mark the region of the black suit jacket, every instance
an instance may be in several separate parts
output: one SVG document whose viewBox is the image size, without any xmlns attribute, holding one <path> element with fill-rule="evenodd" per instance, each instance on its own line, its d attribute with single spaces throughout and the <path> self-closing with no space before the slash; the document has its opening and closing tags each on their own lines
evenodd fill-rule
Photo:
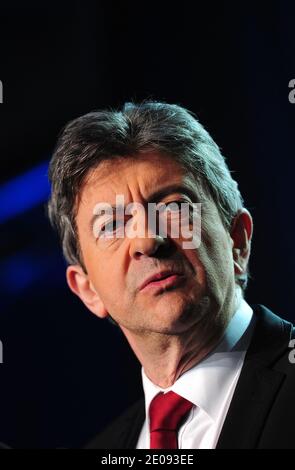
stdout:
<svg viewBox="0 0 295 470">
<path fill-rule="evenodd" d="M 290 352 L 289 343 L 291 339 L 295 337 L 295 331 L 291 324 L 274 314 L 262 304 L 252 306 L 256 320 L 255 329 L 229 409 L 217 444 L 217 449 L 230 449 L 275 448 L 295 449 L 295 435 L 294 431 L 295 419 L 295 364 L 290 363 L 289 356 Z M 95 449 L 135 449 L 137 442 L 145 417 L 144 397 L 126 411 L 85 447 Z"/>
</svg>

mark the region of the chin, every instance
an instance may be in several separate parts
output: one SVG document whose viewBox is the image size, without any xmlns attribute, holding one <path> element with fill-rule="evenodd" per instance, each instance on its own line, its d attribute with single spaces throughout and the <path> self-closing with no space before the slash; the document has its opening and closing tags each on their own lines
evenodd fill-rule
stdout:
<svg viewBox="0 0 295 470">
<path fill-rule="evenodd" d="M 163 301 L 158 304 L 154 311 L 162 327 L 168 330 L 184 330 L 192 326 L 197 324 L 209 316 L 211 305 L 210 297 L 204 295 L 201 299 L 197 299 L 192 298 L 188 302 L 188 297 L 176 296 L 174 299 L 169 296 L 167 303 Z"/>
<path fill-rule="evenodd" d="M 153 331 L 166 334 L 178 334 L 183 332 L 189 329 L 194 325 L 198 323 L 198 316 L 194 313 L 193 309 L 184 308 L 177 310 L 176 308 L 171 311 L 171 307 L 169 310 L 163 309 L 160 311 L 154 311 L 154 320 L 150 326 Z"/>
</svg>

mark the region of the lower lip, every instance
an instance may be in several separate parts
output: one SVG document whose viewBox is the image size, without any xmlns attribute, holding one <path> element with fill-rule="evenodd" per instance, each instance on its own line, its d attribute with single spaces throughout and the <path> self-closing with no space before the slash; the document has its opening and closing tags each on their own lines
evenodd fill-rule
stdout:
<svg viewBox="0 0 295 470">
<path fill-rule="evenodd" d="M 175 274 L 165 278 L 155 281 L 153 281 L 147 284 L 142 290 L 143 291 L 154 289 L 167 288 L 177 286 L 184 278 L 185 277 L 182 275 Z"/>
</svg>

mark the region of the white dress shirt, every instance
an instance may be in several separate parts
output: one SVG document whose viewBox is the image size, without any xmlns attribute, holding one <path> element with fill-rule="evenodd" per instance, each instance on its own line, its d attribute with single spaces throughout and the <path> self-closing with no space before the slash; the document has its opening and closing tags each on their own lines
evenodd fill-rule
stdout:
<svg viewBox="0 0 295 470">
<path fill-rule="evenodd" d="M 254 325 L 253 311 L 247 302 L 243 298 L 239 307 L 230 322 L 221 340 L 214 350 L 209 353 L 202 361 L 181 375 L 171 387 L 164 389 L 154 384 L 146 375 L 142 367 L 142 378 L 145 397 L 145 404 L 146 418 L 141 431 L 136 448 L 141 449 L 150 449 L 149 417 L 149 406 L 153 398 L 161 391 L 165 393 L 171 390 L 190 401 L 194 404 L 185 421 L 181 426 L 178 432 L 178 448 L 183 449 L 211 449 L 215 448 L 239 377 L 247 350 L 250 343 Z"/>
</svg>

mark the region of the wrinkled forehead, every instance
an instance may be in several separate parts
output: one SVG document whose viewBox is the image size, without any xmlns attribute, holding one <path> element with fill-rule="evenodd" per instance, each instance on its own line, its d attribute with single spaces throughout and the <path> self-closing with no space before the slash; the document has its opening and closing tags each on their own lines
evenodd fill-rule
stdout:
<svg viewBox="0 0 295 470">
<path fill-rule="evenodd" d="M 102 162 L 88 173 L 79 192 L 79 202 L 84 204 L 96 201 L 114 203 L 116 195 L 120 193 L 128 195 L 129 190 L 139 191 L 143 197 L 148 199 L 150 195 L 161 189 L 161 188 L 179 186 L 179 191 L 174 192 L 181 192 L 181 186 L 188 191 L 190 196 L 200 196 L 203 188 L 200 181 L 182 164 L 173 157 L 168 155 L 153 153 L 148 153 L 139 155 L 124 157 L 116 157 Z"/>
</svg>

